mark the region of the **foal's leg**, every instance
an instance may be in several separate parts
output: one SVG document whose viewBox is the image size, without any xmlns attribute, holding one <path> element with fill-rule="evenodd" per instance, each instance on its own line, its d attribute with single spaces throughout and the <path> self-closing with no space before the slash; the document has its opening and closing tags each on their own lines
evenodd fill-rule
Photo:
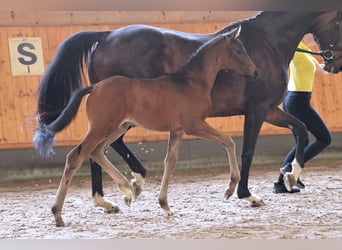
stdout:
<svg viewBox="0 0 342 250">
<path fill-rule="evenodd" d="M 132 189 L 133 189 L 134 199 L 138 198 L 142 192 L 143 186 L 145 182 L 146 170 L 144 166 L 142 164 L 124 143 L 123 140 L 123 136 L 125 135 L 121 135 L 115 142 L 111 144 L 111 146 L 122 158 L 128 165 L 129 167 L 132 171 L 131 173 L 134 178 L 130 181 Z"/>
<path fill-rule="evenodd" d="M 145 183 L 146 169 L 130 150 L 123 142 L 123 134 L 115 141 L 110 145 L 122 158 L 128 165 L 132 171 L 131 173 L 134 178 L 130 181 L 134 197 L 132 198 L 137 199 L 142 192 L 144 183 Z M 115 204 L 113 204 L 105 199 L 104 196 L 102 182 L 102 168 L 96 162 L 91 159 L 90 162 L 91 168 L 92 190 L 93 201 L 95 206 L 99 206 L 104 208 L 106 212 L 110 213 L 113 212 L 117 212 L 117 208 Z"/>
<path fill-rule="evenodd" d="M 197 125 L 190 130 L 185 132 L 205 139 L 217 141 L 223 145 L 227 153 L 229 159 L 230 171 L 230 182 L 228 188 L 225 192 L 224 197 L 227 199 L 233 194 L 236 187 L 239 182 L 240 178 L 240 174 L 236 154 L 236 147 L 234 142 L 230 136 L 225 136 L 220 132 L 213 128 L 207 123 L 205 121 L 195 124 Z"/>
<path fill-rule="evenodd" d="M 69 152 L 67 156 L 63 175 L 60 182 L 57 192 L 54 205 L 52 207 L 52 212 L 54 215 L 56 226 L 63 226 L 65 225 L 61 215 L 63 206 L 68 188 L 74 175 L 80 168 L 85 159 L 89 154 L 82 149 L 83 144 L 80 144 Z"/>
<path fill-rule="evenodd" d="M 168 204 L 167 196 L 170 177 L 174 170 L 178 159 L 178 156 L 180 144 L 183 134 L 183 130 L 178 130 L 174 131 L 169 131 L 169 136 L 167 152 L 164 162 L 164 170 L 159 197 L 159 203 L 161 207 L 169 217 L 173 215 L 173 213 Z"/>
<path fill-rule="evenodd" d="M 106 212 L 110 213 L 113 212 L 115 213 L 119 211 L 118 207 L 110 202 L 104 199 L 103 195 L 95 193 L 93 196 L 93 201 L 95 206 L 99 206 L 104 208 Z M 135 178 L 130 181 L 131 190 L 133 197 L 131 198 L 135 199 L 141 194 L 142 190 L 142 186 L 143 186 L 145 181 L 143 177 L 139 174 L 132 172 L 132 176 Z M 103 150 L 107 149 L 110 146 L 108 145 L 113 146 L 113 142 L 112 144 L 109 144 L 113 141 L 118 140 L 117 137 L 122 140 L 123 135 L 125 134 L 130 127 L 128 124 L 125 124 L 121 126 L 111 138 L 107 140 Z M 115 167 L 111 164 L 110 164 L 112 168 Z M 110 166 L 107 163 L 106 166 Z"/>
<path fill-rule="evenodd" d="M 118 129 L 110 136 L 105 141 L 98 145 L 91 155 L 91 158 L 97 162 L 103 169 L 114 181 L 118 186 L 119 190 L 125 194 L 124 199 L 126 206 L 130 206 L 132 199 L 132 195 L 129 181 L 127 180 L 125 176 L 121 174 L 121 173 L 108 159 L 105 155 L 105 150 L 109 147 L 111 143 L 127 131 L 127 128 L 124 126 L 122 126 Z"/>
</svg>

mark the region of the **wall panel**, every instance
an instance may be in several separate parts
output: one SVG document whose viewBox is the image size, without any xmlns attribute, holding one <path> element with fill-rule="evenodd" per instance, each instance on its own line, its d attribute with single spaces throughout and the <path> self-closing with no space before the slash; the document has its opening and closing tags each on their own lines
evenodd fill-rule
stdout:
<svg viewBox="0 0 342 250">
<path fill-rule="evenodd" d="M 32 147 L 32 139 L 36 125 L 35 120 L 36 104 L 36 93 L 41 76 L 12 76 L 11 74 L 9 53 L 8 48 L 8 37 L 41 37 L 45 68 L 46 68 L 54 57 L 57 48 L 68 36 L 82 30 L 102 30 L 115 29 L 124 25 L 107 25 L 85 25 L 63 26 L 37 26 L 15 27 L 1 27 L 0 32 L 0 109 L 0 148 L 25 148 Z M 341 86 L 342 74 L 334 75 L 326 75 L 317 75 L 316 83 L 312 100 L 314 105 L 325 120 L 332 131 L 342 132 L 342 118 L 341 101 L 342 95 Z M 79 113 L 73 123 L 64 131 L 57 135 L 57 146 L 68 146 L 77 144 L 83 137 L 87 130 L 87 123 L 85 115 L 84 101 Z M 209 22 L 207 23 L 162 23 L 153 25 L 187 32 L 200 33 L 210 33 L 222 28 L 228 23 L 224 22 Z M 208 118 L 209 123 L 218 129 L 232 135 L 242 135 L 243 125 L 243 116 L 235 116 L 237 117 L 217 118 Z M 160 133 L 148 131 L 138 128 L 134 128 L 127 133 L 125 140 L 130 142 L 148 140 L 162 140 L 167 139 L 167 133 Z M 289 130 L 265 124 L 262 128 L 261 134 L 265 135 L 276 134 L 288 134 Z M 184 138 L 191 138 L 188 135 Z"/>
</svg>

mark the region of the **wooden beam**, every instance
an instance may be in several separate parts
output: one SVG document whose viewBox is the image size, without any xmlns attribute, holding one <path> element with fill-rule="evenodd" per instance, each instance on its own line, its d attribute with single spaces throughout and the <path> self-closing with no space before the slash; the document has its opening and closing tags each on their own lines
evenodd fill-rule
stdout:
<svg viewBox="0 0 342 250">
<path fill-rule="evenodd" d="M 229 23 L 238 20 L 251 17 L 258 13 L 257 11 L 0 11 L 0 26 L 6 27 L 21 26 L 59 26 L 82 25 L 130 24 L 140 23 L 142 24 L 185 23 L 198 23 L 221 22 Z"/>
</svg>

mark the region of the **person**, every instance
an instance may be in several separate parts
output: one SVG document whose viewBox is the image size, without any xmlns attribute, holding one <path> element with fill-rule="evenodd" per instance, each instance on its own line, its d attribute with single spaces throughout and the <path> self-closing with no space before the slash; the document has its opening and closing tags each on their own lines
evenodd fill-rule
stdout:
<svg viewBox="0 0 342 250">
<path fill-rule="evenodd" d="M 302 52 L 296 52 L 290 63 L 290 76 L 288 86 L 288 90 L 283 102 L 283 109 L 287 112 L 303 122 L 306 126 L 308 131 L 315 137 L 315 140 L 309 144 L 309 138 L 307 139 L 304 151 L 304 162 L 308 161 L 316 156 L 331 143 L 331 136 L 329 130 L 320 116 L 311 105 L 310 100 L 314 82 L 315 72 L 324 72 L 316 59 L 311 54 Z M 286 190 L 283 179 L 285 173 L 293 171 L 291 163 L 295 156 L 296 147 L 293 147 L 288 153 L 285 158 L 278 179 L 274 184 L 273 191 L 275 193 L 295 193 L 306 187 L 304 184 L 299 178 L 295 186 L 290 192 Z M 313 42 L 312 35 L 310 34 L 305 36 L 298 47 L 309 51 L 309 43 Z"/>
</svg>

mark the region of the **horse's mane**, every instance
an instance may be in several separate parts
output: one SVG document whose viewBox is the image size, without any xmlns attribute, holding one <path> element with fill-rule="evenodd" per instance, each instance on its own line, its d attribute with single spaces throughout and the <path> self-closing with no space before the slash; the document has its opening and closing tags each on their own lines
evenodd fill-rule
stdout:
<svg viewBox="0 0 342 250">
<path fill-rule="evenodd" d="M 233 22 L 231 24 L 216 32 L 217 36 L 214 40 L 210 40 L 203 44 L 192 54 L 184 65 L 177 71 L 173 73 L 170 73 L 167 75 L 175 79 L 185 79 L 187 70 L 193 63 L 194 57 L 200 56 L 202 57 L 204 53 L 203 47 L 207 46 L 208 42 L 213 44 L 211 46 L 215 44 L 220 40 L 222 39 L 222 34 L 227 33 L 228 33 L 239 26 L 245 24 L 245 23 L 249 23 L 257 19 L 264 18 L 262 17 L 268 16 L 269 12 L 266 12 L 262 11 L 257 14 L 251 17 Z"/>
<path fill-rule="evenodd" d="M 267 15 L 267 12 L 263 12 L 263 11 L 255 15 L 251 17 L 250 17 L 240 20 L 235 21 L 231 23 L 227 26 L 224 27 L 216 32 L 215 33 L 215 34 L 219 34 L 223 33 L 228 32 L 228 31 L 238 27 L 240 25 L 242 25 L 246 23 L 250 23 L 250 22 L 255 20 L 256 19 L 264 16 Z"/>
</svg>

